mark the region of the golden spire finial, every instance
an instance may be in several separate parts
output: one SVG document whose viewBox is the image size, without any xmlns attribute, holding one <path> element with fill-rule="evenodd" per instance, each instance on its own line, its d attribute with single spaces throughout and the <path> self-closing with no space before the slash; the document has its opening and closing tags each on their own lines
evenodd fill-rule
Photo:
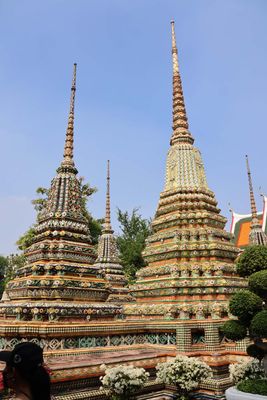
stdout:
<svg viewBox="0 0 267 400">
<path fill-rule="evenodd" d="M 179 74 L 178 54 L 176 43 L 175 30 L 175 23 L 172 19 L 171 23 L 172 39 L 172 49 L 173 67 L 173 75 Z"/>
<path fill-rule="evenodd" d="M 252 221 L 256 219 L 257 223 L 258 222 L 256 205 L 254 195 L 252 181 L 250 169 L 249 164 L 248 155 L 246 155 L 246 162 L 248 178 L 249 183 L 250 201 L 251 205 Z"/>
<path fill-rule="evenodd" d="M 64 158 L 62 163 L 63 165 L 67 165 L 74 166 L 73 155 L 73 150 L 74 128 L 74 107 L 75 103 L 76 81 L 76 70 L 77 64 L 75 63 L 74 62 L 73 71 L 72 85 L 71 90 L 70 107 L 68 119 L 68 123 L 66 133 L 64 152 Z"/>
<path fill-rule="evenodd" d="M 175 30 L 174 21 L 171 21 L 172 43 L 172 51 L 173 73 L 173 133 L 171 139 L 171 145 L 180 142 L 193 144 L 194 140 L 191 134 L 188 129 L 188 124 L 184 99 L 181 80 L 179 71 L 178 54 L 176 43 Z"/>
<path fill-rule="evenodd" d="M 110 231 L 112 230 L 111 226 L 110 209 L 110 162 L 108 159 L 107 164 L 107 180 L 106 199 L 106 208 L 105 219 L 104 230 L 106 231 Z"/>
</svg>

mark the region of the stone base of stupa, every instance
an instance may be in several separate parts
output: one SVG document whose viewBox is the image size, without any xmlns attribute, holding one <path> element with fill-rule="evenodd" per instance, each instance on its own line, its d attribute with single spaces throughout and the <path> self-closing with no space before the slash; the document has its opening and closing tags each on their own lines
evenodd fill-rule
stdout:
<svg viewBox="0 0 267 400">
<path fill-rule="evenodd" d="M 51 375 L 53 391 L 57 400 L 83 399 L 98 400 L 111 399 L 106 391 L 101 388 L 99 378 L 103 373 L 103 363 L 107 366 L 125 365 L 129 364 L 147 369 L 151 376 L 151 381 L 137 398 L 141 400 L 156 399 L 172 399 L 175 394 L 175 389 L 162 387 L 155 383 L 155 368 L 158 363 L 172 359 L 178 354 L 199 357 L 212 367 L 214 378 L 204 383 L 196 394 L 197 398 L 205 400 L 222 399 L 226 388 L 231 386 L 228 370 L 228 365 L 244 357 L 247 343 L 243 341 L 236 344 L 225 340 L 221 334 L 220 329 L 226 319 L 186 320 L 162 318 L 159 320 L 147 315 L 134 320 L 120 319 L 109 321 L 85 321 L 81 323 L 63 323 L 59 321 L 50 322 L 28 321 L 27 326 L 24 321 L 15 321 L 11 326 L 9 322 L 0 324 L 0 342 L 2 348 L 10 349 L 19 342 L 25 340 L 30 340 L 41 345 L 44 349 L 46 362 L 51 370 Z"/>
</svg>

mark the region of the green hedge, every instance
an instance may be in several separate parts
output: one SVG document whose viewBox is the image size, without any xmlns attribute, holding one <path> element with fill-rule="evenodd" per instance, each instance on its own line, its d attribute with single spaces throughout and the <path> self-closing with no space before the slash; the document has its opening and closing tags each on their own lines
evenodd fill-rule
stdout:
<svg viewBox="0 0 267 400">
<path fill-rule="evenodd" d="M 241 290 L 234 294 L 231 298 L 229 304 L 229 308 L 231 313 L 235 316 L 239 318 L 242 323 L 248 325 L 253 317 L 258 311 L 262 310 L 262 299 L 257 295 L 253 293 L 248 290 Z"/>
<path fill-rule="evenodd" d="M 243 325 L 242 325 L 240 321 L 236 320 L 230 320 L 225 323 L 222 328 L 222 332 L 224 333 L 225 337 L 231 340 L 236 341 L 241 340 L 245 338 L 247 334 L 247 328 Z"/>
<path fill-rule="evenodd" d="M 247 247 L 244 251 L 239 257 L 236 265 L 238 274 L 243 277 L 247 277 L 256 272 L 267 269 L 267 246 L 254 245 Z"/>
<path fill-rule="evenodd" d="M 262 270 L 264 271 L 260 271 L 253 274 L 249 277 L 249 282 L 248 282 L 250 290 L 266 300 L 267 298 L 267 270 Z"/>
<path fill-rule="evenodd" d="M 241 382 L 237 384 L 237 389 L 243 392 L 261 395 L 266 397 L 267 393 L 267 379 L 260 379 L 252 380 L 248 379 Z"/>
<path fill-rule="evenodd" d="M 251 322 L 250 329 L 251 335 L 263 338 L 267 338 L 267 310 L 265 310 L 260 312 L 255 315 Z"/>
</svg>

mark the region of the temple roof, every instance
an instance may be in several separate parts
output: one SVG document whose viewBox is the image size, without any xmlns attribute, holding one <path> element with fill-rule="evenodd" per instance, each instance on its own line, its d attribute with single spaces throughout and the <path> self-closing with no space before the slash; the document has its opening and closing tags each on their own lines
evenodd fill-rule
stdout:
<svg viewBox="0 0 267 400">
<path fill-rule="evenodd" d="M 232 219 L 230 231 L 234 236 L 234 242 L 237 247 L 244 248 L 249 245 L 249 236 L 251 228 L 252 217 L 252 213 L 248 214 L 239 214 L 233 211 L 232 212 Z M 267 197 L 263 196 L 263 212 L 257 212 L 257 217 L 262 230 L 267 234 Z"/>
</svg>

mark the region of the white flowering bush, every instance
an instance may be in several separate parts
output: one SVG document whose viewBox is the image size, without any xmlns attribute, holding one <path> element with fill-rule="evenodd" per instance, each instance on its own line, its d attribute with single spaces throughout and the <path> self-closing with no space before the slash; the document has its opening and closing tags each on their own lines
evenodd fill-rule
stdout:
<svg viewBox="0 0 267 400">
<path fill-rule="evenodd" d="M 181 399 L 187 399 L 187 394 L 198 387 L 200 382 L 211 377 L 212 373 L 211 369 L 208 365 L 197 358 L 184 356 L 177 356 L 174 360 L 167 362 L 158 364 L 156 368 L 157 370 L 157 382 L 174 385 L 176 386 Z"/>
<path fill-rule="evenodd" d="M 236 384 L 244 380 L 251 379 L 255 379 L 264 378 L 265 374 L 264 375 L 264 370 L 260 365 L 259 361 L 254 359 L 250 359 L 234 364 L 229 365 L 230 378 L 233 383 Z"/>
<path fill-rule="evenodd" d="M 139 368 L 131 366 L 117 366 L 119 367 L 107 368 L 105 371 L 105 376 L 101 377 L 100 379 L 103 385 L 103 387 L 109 389 L 112 395 L 114 400 L 125 400 L 129 398 L 131 394 L 142 388 L 148 379 L 149 375 L 143 368 Z"/>
</svg>

